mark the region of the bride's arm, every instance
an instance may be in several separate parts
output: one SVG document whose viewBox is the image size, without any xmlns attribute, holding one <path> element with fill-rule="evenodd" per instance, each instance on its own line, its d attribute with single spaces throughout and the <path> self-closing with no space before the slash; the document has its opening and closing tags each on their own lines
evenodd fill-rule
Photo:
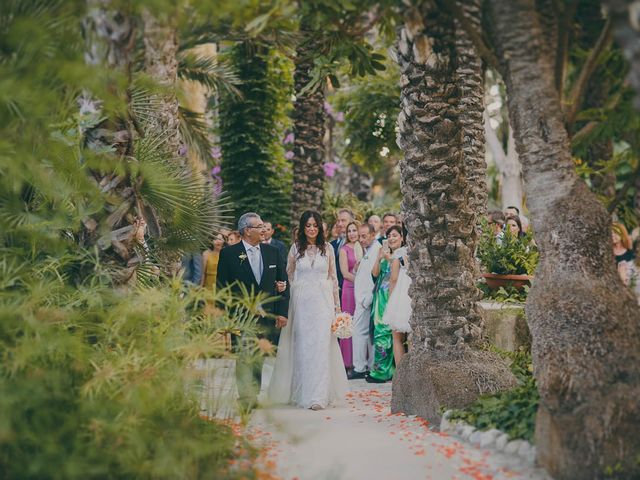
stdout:
<svg viewBox="0 0 640 480">
<path fill-rule="evenodd" d="M 288 280 L 290 285 L 294 281 L 294 277 L 296 264 L 297 250 L 295 242 L 291 247 L 288 255 L 286 271 L 287 272 Z"/>
<path fill-rule="evenodd" d="M 340 297 L 339 290 L 339 286 L 337 277 L 335 259 L 335 255 L 331 244 L 327 243 L 325 252 L 329 260 L 329 265 L 328 278 L 332 281 L 335 310 L 338 314 L 341 310 Z"/>
</svg>

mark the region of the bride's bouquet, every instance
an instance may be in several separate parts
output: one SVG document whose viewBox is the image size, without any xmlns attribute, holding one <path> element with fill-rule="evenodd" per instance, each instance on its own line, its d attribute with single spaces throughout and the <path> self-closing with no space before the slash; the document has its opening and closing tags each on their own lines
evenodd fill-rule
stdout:
<svg viewBox="0 0 640 480">
<path fill-rule="evenodd" d="M 351 314 L 344 312 L 342 312 L 337 314 L 331 326 L 331 330 L 334 335 L 338 338 L 343 339 L 352 337 L 353 327 L 353 320 Z"/>
</svg>

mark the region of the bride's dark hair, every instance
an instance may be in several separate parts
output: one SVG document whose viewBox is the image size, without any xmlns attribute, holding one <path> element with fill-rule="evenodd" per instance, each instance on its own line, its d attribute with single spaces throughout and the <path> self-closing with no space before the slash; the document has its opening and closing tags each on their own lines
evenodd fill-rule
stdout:
<svg viewBox="0 0 640 480">
<path fill-rule="evenodd" d="M 307 210 L 301 216 L 298 229 L 296 244 L 298 251 L 298 258 L 303 257 L 309 245 L 305 231 L 305 227 L 310 218 L 313 218 L 316 222 L 318 230 L 318 234 L 316 238 L 315 244 L 319 249 L 322 255 L 326 255 L 326 250 L 325 235 L 323 227 L 322 217 L 317 211 Z"/>
</svg>

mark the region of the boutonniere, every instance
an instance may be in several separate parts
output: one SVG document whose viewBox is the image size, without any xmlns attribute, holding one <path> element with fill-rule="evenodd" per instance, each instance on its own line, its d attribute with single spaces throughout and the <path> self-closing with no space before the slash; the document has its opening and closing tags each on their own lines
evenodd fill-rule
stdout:
<svg viewBox="0 0 640 480">
<path fill-rule="evenodd" d="M 241 253 L 239 256 L 240 261 L 241 265 L 247 258 L 247 255 L 245 253 Z"/>
</svg>

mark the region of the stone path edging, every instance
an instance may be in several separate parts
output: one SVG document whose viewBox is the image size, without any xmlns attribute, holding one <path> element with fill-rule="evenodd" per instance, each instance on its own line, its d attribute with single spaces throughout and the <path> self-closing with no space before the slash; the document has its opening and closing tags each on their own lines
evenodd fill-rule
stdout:
<svg viewBox="0 0 640 480">
<path fill-rule="evenodd" d="M 473 446 L 485 449 L 493 449 L 504 453 L 508 455 L 517 455 L 531 466 L 535 466 L 536 460 L 536 447 L 529 442 L 525 440 L 518 439 L 509 441 L 508 434 L 498 429 L 493 429 L 485 431 L 481 431 L 463 421 L 459 420 L 452 422 L 448 420 L 452 412 L 451 410 L 447 410 L 443 415 L 440 425 L 440 431 L 459 438 L 472 444 Z"/>
</svg>

